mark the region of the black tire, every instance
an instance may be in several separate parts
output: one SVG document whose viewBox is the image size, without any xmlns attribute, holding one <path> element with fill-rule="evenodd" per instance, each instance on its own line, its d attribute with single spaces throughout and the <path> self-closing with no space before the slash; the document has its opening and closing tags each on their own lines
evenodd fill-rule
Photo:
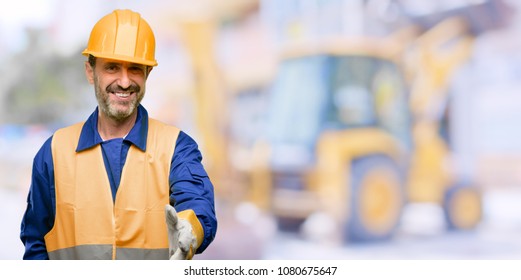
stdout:
<svg viewBox="0 0 521 280">
<path fill-rule="evenodd" d="M 443 208 L 446 223 L 448 230 L 467 230 L 474 229 L 479 224 L 482 219 L 482 196 L 480 191 L 477 187 L 467 184 L 458 184 L 447 189 L 444 195 Z"/>
<path fill-rule="evenodd" d="M 306 219 L 300 218 L 283 217 L 278 216 L 276 219 L 277 227 L 279 231 L 284 232 L 291 233 L 295 233 L 299 232 L 300 229 L 305 220 Z"/>
<path fill-rule="evenodd" d="M 348 201 L 350 204 L 347 220 L 345 224 L 344 239 L 348 242 L 371 242 L 387 240 L 393 235 L 401 217 L 404 202 L 403 179 L 402 172 L 396 162 L 385 156 L 375 155 L 357 159 L 352 162 L 351 171 L 350 189 Z"/>
</svg>

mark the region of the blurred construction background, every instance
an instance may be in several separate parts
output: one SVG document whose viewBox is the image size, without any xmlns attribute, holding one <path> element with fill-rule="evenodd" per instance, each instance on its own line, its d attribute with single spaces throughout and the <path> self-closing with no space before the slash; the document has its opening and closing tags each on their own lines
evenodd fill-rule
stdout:
<svg viewBox="0 0 521 280">
<path fill-rule="evenodd" d="M 96 106 L 94 92 L 84 77 L 82 52 L 95 21 L 116 8 L 129 8 L 141 13 L 155 31 L 158 66 L 149 77 L 144 104 L 151 116 L 183 129 L 197 140 L 204 155 L 204 163 L 215 185 L 219 228 L 215 241 L 199 259 L 521 259 L 521 21 L 519 11 L 521 1 L 513 0 L 194 0 L 109 1 L 19 0 L 0 10 L 0 230 L 0 259 L 20 259 L 24 252 L 18 234 L 30 183 L 32 159 L 42 144 L 58 128 L 86 119 Z"/>
</svg>

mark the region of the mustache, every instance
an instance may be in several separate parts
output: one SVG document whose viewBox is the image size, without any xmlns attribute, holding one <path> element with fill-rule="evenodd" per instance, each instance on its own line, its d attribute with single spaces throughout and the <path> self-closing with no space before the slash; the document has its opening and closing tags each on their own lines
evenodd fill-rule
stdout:
<svg viewBox="0 0 521 280">
<path fill-rule="evenodd" d="M 106 91 L 109 92 L 140 92 L 141 89 L 140 86 L 134 83 L 131 83 L 128 87 L 124 88 L 116 84 L 112 84 L 108 86 L 107 85 Z"/>
</svg>

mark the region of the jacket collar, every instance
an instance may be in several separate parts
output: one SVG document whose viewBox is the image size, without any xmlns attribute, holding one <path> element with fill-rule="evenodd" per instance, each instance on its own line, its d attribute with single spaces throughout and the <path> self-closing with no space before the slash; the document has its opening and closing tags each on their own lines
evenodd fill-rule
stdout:
<svg viewBox="0 0 521 280">
<path fill-rule="evenodd" d="M 99 109 L 97 107 L 84 124 L 81 132 L 77 147 L 76 152 L 80 152 L 90 148 L 103 142 L 103 141 L 97 129 L 98 117 Z M 126 136 L 124 141 L 128 141 L 144 152 L 146 149 L 146 144 L 148 129 L 148 114 L 145 108 L 141 104 L 137 107 L 138 111 L 136 122 L 127 136 Z"/>
</svg>

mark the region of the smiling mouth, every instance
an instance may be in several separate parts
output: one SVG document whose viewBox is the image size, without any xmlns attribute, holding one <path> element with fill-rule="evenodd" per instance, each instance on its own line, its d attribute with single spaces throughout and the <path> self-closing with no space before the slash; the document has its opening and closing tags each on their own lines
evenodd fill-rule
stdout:
<svg viewBox="0 0 521 280">
<path fill-rule="evenodd" d="M 121 93 L 119 92 L 114 92 L 115 95 L 119 97 L 125 98 L 130 96 L 132 93 L 132 92 Z"/>
<path fill-rule="evenodd" d="M 140 92 L 140 88 L 137 84 L 133 83 L 128 86 L 129 87 L 124 88 L 120 86 L 115 83 L 113 83 L 106 87 L 106 92 L 112 94 L 116 95 L 119 98 L 123 98 L 123 99 L 127 98 L 133 94 L 135 93 L 139 93 Z"/>
</svg>

